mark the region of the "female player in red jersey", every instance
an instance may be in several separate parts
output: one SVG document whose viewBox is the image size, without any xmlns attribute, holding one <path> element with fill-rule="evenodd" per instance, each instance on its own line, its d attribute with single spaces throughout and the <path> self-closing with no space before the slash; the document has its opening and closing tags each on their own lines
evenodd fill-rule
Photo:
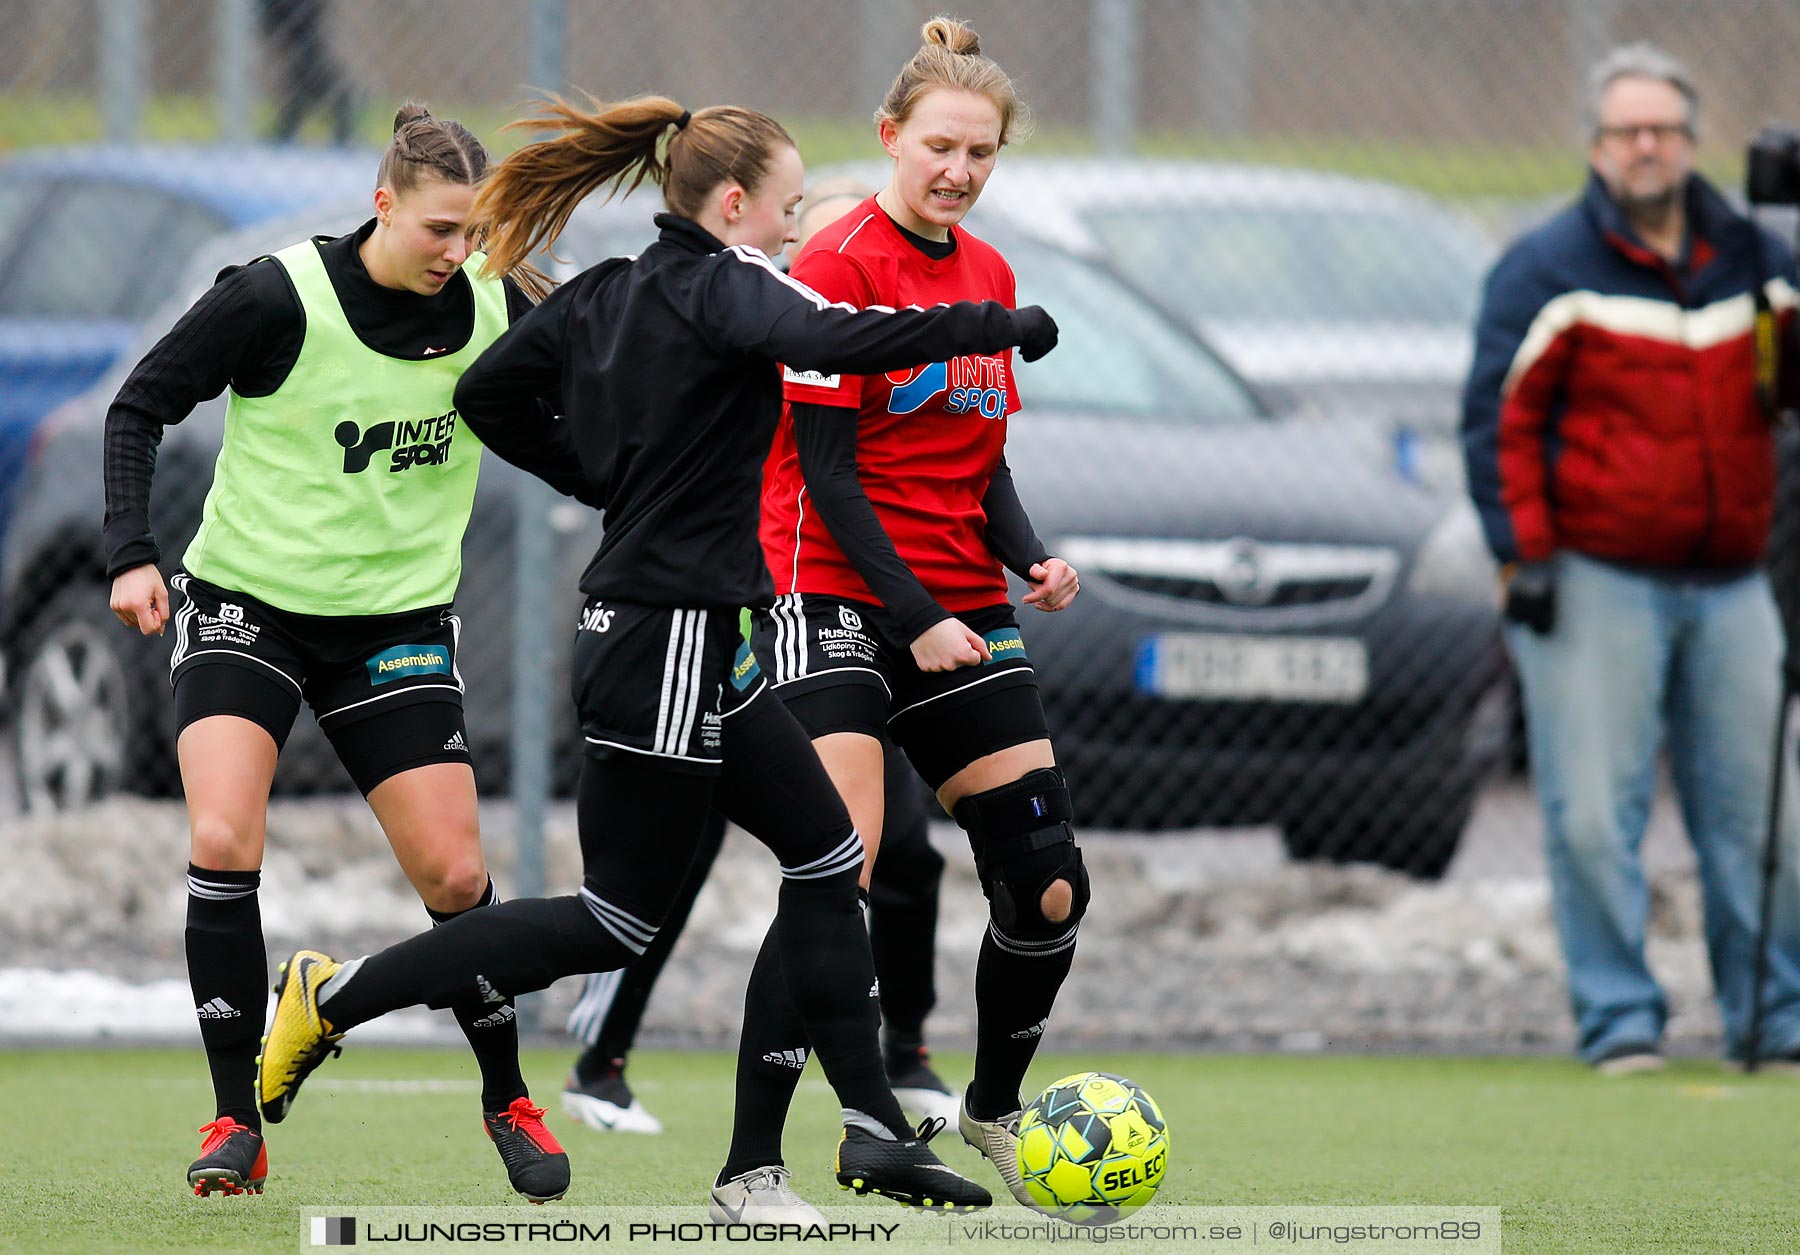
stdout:
<svg viewBox="0 0 1800 1255">
<path fill-rule="evenodd" d="M 1027 1203 L 1014 1155 L 1021 1083 L 1069 967 L 1090 888 L 1073 833 L 1068 789 L 1056 764 L 1033 673 L 1007 593 L 1007 568 L 1031 585 L 1024 601 L 1045 612 L 1063 609 L 1078 593 L 1075 570 L 1045 552 L 1024 514 L 1003 457 L 1008 416 L 1020 407 L 1009 351 L 966 355 L 876 377 L 785 371 L 786 408 L 765 471 L 761 535 L 778 596 L 772 609 L 758 614 L 756 647 L 782 697 L 811 737 L 874 856 L 882 824 L 883 764 L 880 732 L 888 731 L 969 837 L 991 914 L 976 970 L 979 1050 L 959 1122 L 964 1138 L 992 1161 L 1016 1198 Z M 980 53 L 977 33 L 961 23 L 940 17 L 923 26 L 923 46 L 903 68 L 876 115 L 880 140 L 895 164 L 888 185 L 815 236 L 793 266 L 793 276 L 829 299 L 860 307 L 926 307 L 963 299 L 1015 302 L 1014 275 L 1000 253 L 959 226 L 980 195 L 1002 147 L 1024 128 L 1024 111 L 1005 72 Z M 740 1061 L 740 1113 L 763 1111 L 758 1129 L 779 1128 L 766 1112 L 785 1107 L 794 1076 L 759 1060 L 792 1057 L 799 1020 L 781 1010 L 779 972 L 758 969 L 747 1004 L 755 1013 Z M 733 1164 L 780 1157 L 779 1142 L 758 1144 L 748 1129 L 734 1144 Z"/>
</svg>

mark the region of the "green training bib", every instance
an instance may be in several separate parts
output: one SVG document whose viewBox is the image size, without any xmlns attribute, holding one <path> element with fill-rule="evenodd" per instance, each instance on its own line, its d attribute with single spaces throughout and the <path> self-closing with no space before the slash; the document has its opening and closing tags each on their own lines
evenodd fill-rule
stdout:
<svg viewBox="0 0 1800 1255">
<path fill-rule="evenodd" d="M 451 602 L 460 576 L 462 539 L 470 517 L 481 455 L 478 439 L 460 423 L 453 404 L 454 387 L 464 370 L 509 326 L 504 286 L 477 274 L 484 255 L 471 253 L 465 268 L 474 296 L 475 326 L 467 344 L 442 356 L 410 361 L 385 356 L 361 342 L 343 311 L 316 245 L 309 239 L 273 255 L 293 282 L 305 315 L 304 340 L 296 363 L 281 387 L 265 398 L 228 393 L 225 435 L 199 530 L 184 557 L 185 568 L 201 579 L 295 613 L 337 616 L 386 614 Z"/>
</svg>

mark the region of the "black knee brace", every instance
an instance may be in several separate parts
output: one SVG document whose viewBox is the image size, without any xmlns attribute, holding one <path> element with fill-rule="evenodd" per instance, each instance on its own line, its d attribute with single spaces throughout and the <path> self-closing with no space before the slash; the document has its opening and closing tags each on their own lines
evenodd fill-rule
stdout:
<svg viewBox="0 0 1800 1255">
<path fill-rule="evenodd" d="M 1058 768 L 1032 770 L 1014 783 L 963 798 L 954 808 L 954 819 L 967 832 L 995 931 L 1005 939 L 1034 953 L 1052 953 L 1073 944 L 1075 931 L 1091 897 L 1088 877 L 1071 827 L 1072 811 L 1068 789 Z M 1041 895 L 1058 879 L 1067 880 L 1072 890 L 1071 911 L 1065 919 L 1055 922 L 1043 916 Z"/>
</svg>

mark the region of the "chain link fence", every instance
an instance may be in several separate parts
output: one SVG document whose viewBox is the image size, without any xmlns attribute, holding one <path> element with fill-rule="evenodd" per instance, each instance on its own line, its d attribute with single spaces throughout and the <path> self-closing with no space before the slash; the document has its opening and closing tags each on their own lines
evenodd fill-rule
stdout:
<svg viewBox="0 0 1800 1255">
<path fill-rule="evenodd" d="M 1367 862 L 1419 877 L 1535 878 L 1542 866 L 1488 558 L 1463 494 L 1455 428 L 1481 277 L 1503 242 L 1574 195 L 1584 174 L 1583 71 L 1611 45 L 1648 37 L 1690 62 L 1703 91 L 1701 169 L 1728 189 L 1741 183 L 1742 140 L 1770 117 L 1800 118 L 1800 54 L 1788 0 L 969 0 L 957 6 L 1036 111 L 1038 134 L 1003 160 L 971 224 L 1010 256 L 1023 300 L 1045 303 L 1064 324 L 1060 351 L 1019 373 L 1027 410 L 1015 421 L 1008 456 L 1040 534 L 1084 575 L 1075 608 L 1022 621 L 1085 831 L 1165 832 L 1200 849 L 1208 886 L 1266 873 L 1269 861 Z M 936 5 L 903 0 L 384 0 L 0 0 L 0 414 L 0 611 L 14 813 L 81 809 L 116 791 L 178 797 L 166 674 L 170 641 L 142 642 L 108 613 L 99 540 L 102 419 L 124 373 L 224 265 L 361 222 L 395 105 L 420 98 L 505 151 L 534 82 L 617 97 L 655 90 L 691 106 L 739 102 L 773 112 L 798 135 L 809 169 L 883 177 L 869 114 Z M 519 823 L 573 781 L 576 737 L 564 683 L 578 572 L 597 539 L 597 520 L 490 459 L 465 547 L 462 664 L 480 785 L 496 797 L 520 783 Z M 171 569 L 196 526 L 223 425 L 218 401 L 166 433 L 152 517 Z M 644 242 L 653 205 L 647 196 L 578 218 L 561 252 L 576 266 Z M 349 781 L 304 714 L 277 777 L 282 794 L 346 794 Z"/>
</svg>

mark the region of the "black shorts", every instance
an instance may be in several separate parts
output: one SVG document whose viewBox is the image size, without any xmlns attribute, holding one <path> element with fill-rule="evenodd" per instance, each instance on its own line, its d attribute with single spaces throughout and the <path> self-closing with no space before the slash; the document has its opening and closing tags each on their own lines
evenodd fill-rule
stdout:
<svg viewBox="0 0 1800 1255">
<path fill-rule="evenodd" d="M 956 613 L 956 618 L 985 639 L 992 659 L 980 666 L 928 673 L 917 667 L 908 642 L 897 639 L 886 627 L 883 612 L 870 604 L 815 594 L 787 594 L 754 616 L 754 644 L 758 657 L 768 664 L 774 689 L 814 739 L 838 731 L 890 736 L 934 790 L 972 761 L 1010 746 L 1049 737 L 1033 673 L 1012 606 L 1003 604 Z"/>
<path fill-rule="evenodd" d="M 387 776 L 429 763 L 471 761 L 462 714 L 462 683 L 455 664 L 460 622 L 446 606 L 377 616 L 315 616 L 284 611 L 241 593 L 220 588 L 182 571 L 171 579 L 175 646 L 170 666 L 179 730 L 204 717 L 225 714 L 248 719 L 267 730 L 280 748 L 304 699 L 359 787 L 366 793 Z"/>
<path fill-rule="evenodd" d="M 582 609 L 571 659 L 571 690 L 580 717 L 586 754 L 602 758 L 620 754 L 649 757 L 681 770 L 716 773 L 722 758 L 722 723 L 756 700 L 768 687 L 755 657 L 740 633 L 738 610 L 655 607 L 612 600 L 592 599 Z"/>
</svg>

